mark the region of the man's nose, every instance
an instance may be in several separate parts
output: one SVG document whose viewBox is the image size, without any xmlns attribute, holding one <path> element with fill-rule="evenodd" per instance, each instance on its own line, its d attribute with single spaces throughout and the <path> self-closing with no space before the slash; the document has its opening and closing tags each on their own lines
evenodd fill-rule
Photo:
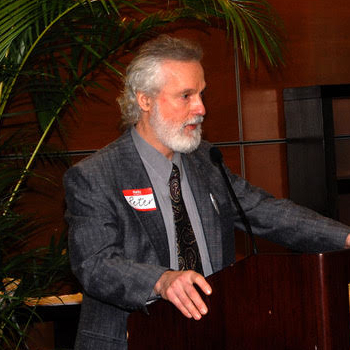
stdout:
<svg viewBox="0 0 350 350">
<path fill-rule="evenodd" d="M 193 109 L 196 115 L 199 115 L 204 116 L 206 112 L 206 110 L 201 96 L 198 96 L 195 101 L 194 104 Z"/>
</svg>

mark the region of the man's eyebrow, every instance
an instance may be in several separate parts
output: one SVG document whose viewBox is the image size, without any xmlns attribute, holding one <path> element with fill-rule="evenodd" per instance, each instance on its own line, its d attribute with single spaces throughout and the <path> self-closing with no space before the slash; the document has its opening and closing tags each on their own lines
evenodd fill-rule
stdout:
<svg viewBox="0 0 350 350">
<path fill-rule="evenodd" d="M 190 89 L 185 89 L 180 92 L 180 94 L 189 94 L 196 93 L 197 90 L 196 89 L 192 89 L 188 88 Z M 205 91 L 206 87 L 205 87 L 199 92 L 202 93 Z"/>
<path fill-rule="evenodd" d="M 193 89 L 185 89 L 181 91 L 181 94 L 190 94 L 195 92 L 197 90 Z"/>
</svg>

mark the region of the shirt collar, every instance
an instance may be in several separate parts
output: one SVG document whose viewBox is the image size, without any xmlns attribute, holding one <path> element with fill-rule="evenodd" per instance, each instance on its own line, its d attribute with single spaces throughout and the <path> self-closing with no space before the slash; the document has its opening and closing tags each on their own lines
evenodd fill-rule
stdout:
<svg viewBox="0 0 350 350">
<path fill-rule="evenodd" d="M 159 174 L 159 177 L 168 181 L 172 170 L 172 165 L 173 163 L 177 165 L 180 171 L 180 177 L 182 177 L 183 170 L 182 169 L 181 153 L 175 151 L 171 161 L 158 151 L 140 136 L 135 127 L 131 127 L 131 135 L 136 148 L 142 160 L 148 164 L 153 170 Z"/>
</svg>

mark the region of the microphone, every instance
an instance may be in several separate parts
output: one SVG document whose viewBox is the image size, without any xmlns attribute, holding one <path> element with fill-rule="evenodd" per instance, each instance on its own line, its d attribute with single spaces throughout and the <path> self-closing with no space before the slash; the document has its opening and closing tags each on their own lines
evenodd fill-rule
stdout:
<svg viewBox="0 0 350 350">
<path fill-rule="evenodd" d="M 222 163 L 223 157 L 221 151 L 216 147 L 212 147 L 210 150 L 210 158 L 213 164 L 219 167 L 221 174 L 224 179 L 232 200 L 236 207 L 239 215 L 251 240 L 253 249 L 253 254 L 256 255 L 257 253 L 257 249 L 255 241 L 250 224 L 241 206 L 233 189 L 231 182 L 230 182 Z"/>
</svg>

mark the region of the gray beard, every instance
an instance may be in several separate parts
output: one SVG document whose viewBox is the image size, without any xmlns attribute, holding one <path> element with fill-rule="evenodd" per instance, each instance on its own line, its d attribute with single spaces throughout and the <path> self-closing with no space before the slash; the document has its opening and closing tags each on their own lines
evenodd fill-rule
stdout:
<svg viewBox="0 0 350 350">
<path fill-rule="evenodd" d="M 175 152 L 185 153 L 189 153 L 197 149 L 201 141 L 201 137 L 202 131 L 200 123 L 196 129 L 192 130 L 190 136 L 185 134 L 185 126 L 191 124 L 195 124 L 203 122 L 204 118 L 199 115 L 179 127 L 178 125 L 175 126 L 171 123 L 165 120 L 159 111 L 157 104 L 154 111 L 150 116 L 150 123 L 155 132 L 156 136 L 161 143 L 168 148 Z"/>
</svg>

